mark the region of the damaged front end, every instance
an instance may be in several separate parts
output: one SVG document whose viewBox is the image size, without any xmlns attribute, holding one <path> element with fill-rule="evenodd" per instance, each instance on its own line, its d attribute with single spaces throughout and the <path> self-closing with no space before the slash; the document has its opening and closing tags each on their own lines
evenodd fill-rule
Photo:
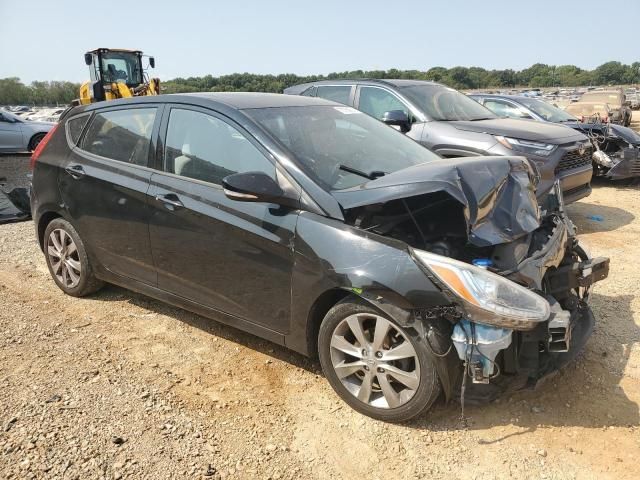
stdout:
<svg viewBox="0 0 640 480">
<path fill-rule="evenodd" d="M 633 130 L 616 124 L 588 123 L 580 123 L 575 127 L 589 137 L 594 148 L 592 157 L 595 175 L 615 180 L 629 179 L 640 176 L 640 135 Z"/>
<path fill-rule="evenodd" d="M 452 385 L 464 383 L 469 377 L 474 385 L 468 389 L 468 395 L 477 399 L 490 399 L 505 389 L 535 385 L 541 378 L 564 365 L 582 349 L 593 329 L 594 317 L 588 305 L 590 287 L 608 276 L 609 258 L 590 258 L 579 245 L 574 226 L 564 211 L 561 188 L 557 182 L 542 213 L 539 209 L 533 189 L 535 178 L 527 162 L 519 157 L 485 157 L 475 160 L 448 160 L 448 167 L 412 168 L 375 180 L 355 189 L 334 193 L 345 209 L 347 222 L 360 229 L 404 241 L 410 246 L 410 253 L 424 272 L 452 303 L 438 308 L 417 308 L 413 314 L 429 327 L 424 331 L 430 345 L 438 345 L 434 355 L 458 358 L 457 366 L 467 374 L 446 382 Z"/>
</svg>

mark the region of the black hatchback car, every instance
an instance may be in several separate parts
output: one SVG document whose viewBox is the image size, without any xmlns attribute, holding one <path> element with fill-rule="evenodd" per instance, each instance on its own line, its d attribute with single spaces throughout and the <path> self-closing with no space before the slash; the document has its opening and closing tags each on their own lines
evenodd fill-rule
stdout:
<svg viewBox="0 0 640 480">
<path fill-rule="evenodd" d="M 443 160 L 403 135 L 355 109 L 322 99 L 282 95 L 228 93 L 160 96 L 121 100 L 73 108 L 33 154 L 32 209 L 37 235 L 54 282 L 70 296 L 93 294 L 106 282 L 120 285 L 253 333 L 307 355 L 318 354 L 327 379 L 338 394 L 356 410 L 379 419 L 403 421 L 428 409 L 442 391 L 447 399 L 460 393 L 469 378 L 468 394 L 491 396 L 506 385 L 531 383 L 567 362 L 585 344 L 595 320 L 586 302 L 590 285 L 608 274 L 608 259 L 589 259 L 575 239 L 572 223 L 563 215 L 560 188 L 556 186 L 557 209 L 540 218 L 530 165 L 522 157 L 480 157 L 470 160 Z"/>
</svg>

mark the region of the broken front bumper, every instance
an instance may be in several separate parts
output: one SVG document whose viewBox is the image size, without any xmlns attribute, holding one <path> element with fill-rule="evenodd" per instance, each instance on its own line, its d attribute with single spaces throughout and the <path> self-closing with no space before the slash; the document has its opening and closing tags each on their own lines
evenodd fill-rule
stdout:
<svg viewBox="0 0 640 480">
<path fill-rule="evenodd" d="M 594 157 L 594 162 L 604 177 L 613 180 L 620 180 L 638 177 L 640 176 L 640 148 L 630 147 L 622 149 L 614 155 L 605 155 L 605 161 L 601 162 Z"/>
</svg>

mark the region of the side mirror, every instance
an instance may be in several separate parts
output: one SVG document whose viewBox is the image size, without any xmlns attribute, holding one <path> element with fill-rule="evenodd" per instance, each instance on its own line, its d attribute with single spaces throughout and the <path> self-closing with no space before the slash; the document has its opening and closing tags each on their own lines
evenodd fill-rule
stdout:
<svg viewBox="0 0 640 480">
<path fill-rule="evenodd" d="M 261 202 L 282 204 L 291 202 L 282 202 L 286 199 L 284 191 L 272 177 L 262 172 L 247 172 L 243 173 L 238 173 L 227 176 L 222 181 L 224 192 L 227 197 L 234 200 L 248 202 Z"/>
<path fill-rule="evenodd" d="M 149 64 L 151 68 L 155 68 L 155 58 L 153 57 L 149 57 Z"/>
<path fill-rule="evenodd" d="M 404 111 L 400 110 L 391 110 L 393 111 L 388 111 L 383 114 L 382 121 L 388 125 L 393 126 L 399 127 L 402 133 L 406 133 L 410 131 L 411 127 L 411 122 L 408 115 Z"/>
<path fill-rule="evenodd" d="M 89 66 L 92 64 L 93 58 L 91 53 L 85 53 L 84 57 L 85 63 L 85 64 Z"/>
</svg>

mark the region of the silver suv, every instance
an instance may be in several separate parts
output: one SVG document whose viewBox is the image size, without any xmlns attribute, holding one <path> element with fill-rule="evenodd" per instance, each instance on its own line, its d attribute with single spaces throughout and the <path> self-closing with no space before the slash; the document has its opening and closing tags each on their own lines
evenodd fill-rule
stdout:
<svg viewBox="0 0 640 480">
<path fill-rule="evenodd" d="M 550 191 L 556 178 L 560 179 L 566 203 L 570 203 L 590 194 L 592 145 L 586 136 L 568 127 L 525 120 L 501 118 L 486 108 L 454 89 L 432 82 L 412 80 L 328 80 L 297 85 L 284 90 L 285 94 L 322 97 L 354 107 L 401 130 L 424 146 L 444 157 L 457 157 L 487 155 L 523 155 L 535 166 L 540 174 L 540 182 L 537 188 L 538 197 L 542 198 Z"/>
</svg>

